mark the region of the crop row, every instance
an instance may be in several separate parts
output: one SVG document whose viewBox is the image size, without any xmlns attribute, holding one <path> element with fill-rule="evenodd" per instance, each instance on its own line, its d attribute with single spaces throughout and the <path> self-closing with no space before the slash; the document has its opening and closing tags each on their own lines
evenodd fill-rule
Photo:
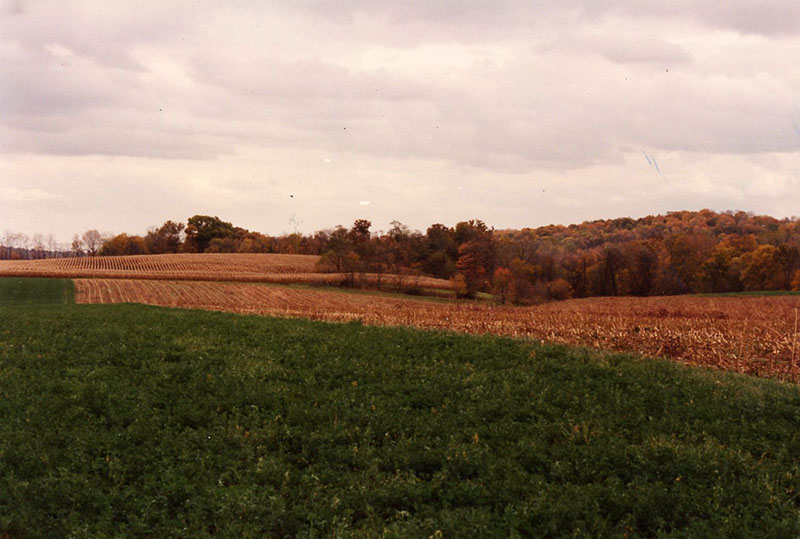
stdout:
<svg viewBox="0 0 800 539">
<path fill-rule="evenodd" d="M 76 281 L 76 299 L 83 303 L 109 303 L 126 302 L 338 321 L 358 319 L 373 325 L 403 325 L 471 333 L 489 333 L 667 357 L 690 363 L 782 379 L 795 379 L 800 371 L 800 353 L 797 332 L 797 316 L 800 298 L 791 296 L 715 297 L 595 298 L 552 303 L 534 307 L 509 307 L 463 302 L 438 302 L 360 294 L 229 283 L 219 283 L 81 279 Z"/>
<path fill-rule="evenodd" d="M 369 274 L 320 273 L 316 270 L 317 256 L 309 255 L 274 254 L 177 254 L 173 255 L 146 255 L 107 257 L 88 257 L 34 260 L 14 260 L 0 261 L 0 276 L 133 279 L 264 282 L 281 283 L 309 283 L 338 285 L 350 280 L 359 285 L 444 289 L 453 289 L 450 281 L 417 275 Z"/>
<path fill-rule="evenodd" d="M 141 255 L 129 256 L 61 258 L 33 260 L 3 261 L 0 265 L 0 272 L 9 271 L 29 271 L 33 272 L 60 271 L 119 271 L 145 273 L 181 273 L 185 272 L 204 273 L 234 274 L 247 273 L 314 273 L 318 257 L 310 255 L 270 254 L 175 254 L 173 255 Z"/>
</svg>

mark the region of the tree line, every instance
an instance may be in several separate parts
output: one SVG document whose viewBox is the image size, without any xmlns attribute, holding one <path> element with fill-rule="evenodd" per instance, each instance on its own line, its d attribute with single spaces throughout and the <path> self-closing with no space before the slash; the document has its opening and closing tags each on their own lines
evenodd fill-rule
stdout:
<svg viewBox="0 0 800 539">
<path fill-rule="evenodd" d="M 25 259 L 48 258 L 59 256 L 65 256 L 66 253 L 62 246 L 57 242 L 55 235 L 51 233 L 46 235 L 40 233 L 29 236 L 25 234 L 11 231 L 6 231 L 0 238 L 0 260 L 15 259 Z"/>
<path fill-rule="evenodd" d="M 291 253 L 319 255 L 321 269 L 347 273 L 351 284 L 358 285 L 365 274 L 380 275 L 392 273 L 411 285 L 414 276 L 422 275 L 451 280 L 460 296 L 473 297 L 482 292 L 495 294 L 504 302 L 526 303 L 576 297 L 631 295 L 643 296 L 709 292 L 800 289 L 800 221 L 795 218 L 782 220 L 747 212 L 680 211 L 637 219 L 625 218 L 592 221 L 570 226 L 553 225 L 519 230 L 495 230 L 479 220 L 462 221 L 451 227 L 436 223 L 422 233 L 394 220 L 387 232 L 373 232 L 370 220 L 358 219 L 349 227 L 340 226 L 306 235 L 296 233 L 273 237 L 238 227 L 215 216 L 195 215 L 185 222 L 168 221 L 141 236 L 122 234 L 105 238 L 94 229 L 73 237 L 70 253 L 74 256 L 104 256 L 169 253 Z"/>
</svg>

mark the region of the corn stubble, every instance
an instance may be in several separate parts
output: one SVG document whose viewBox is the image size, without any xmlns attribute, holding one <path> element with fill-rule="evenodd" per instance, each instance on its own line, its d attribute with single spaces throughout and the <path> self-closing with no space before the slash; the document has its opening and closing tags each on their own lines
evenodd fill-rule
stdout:
<svg viewBox="0 0 800 539">
<path fill-rule="evenodd" d="M 452 289 L 451 281 L 416 275 L 404 275 L 359 273 L 321 272 L 318 267 L 319 257 L 314 255 L 246 253 L 184 253 L 175 254 L 81 257 L 28 260 L 0 260 L 0 276 L 26 277 L 85 278 L 208 281 L 289 283 L 301 283 L 339 285 L 355 282 L 361 286 L 376 286 Z"/>
<path fill-rule="evenodd" d="M 252 277 L 260 275 L 297 274 L 313 274 L 319 257 L 310 255 L 272 254 L 188 254 L 79 257 L 35 260 L 18 260 L 0 261 L 0 275 L 48 277 L 125 277 L 147 279 L 155 278 L 227 280 L 237 277 Z"/>
<path fill-rule="evenodd" d="M 795 314 L 800 304 L 800 298 L 791 296 L 713 297 L 591 298 L 551 303 L 533 307 L 510 307 L 467 302 L 436 302 L 319 290 L 311 290 L 232 283 L 139 280 L 77 279 L 76 300 L 80 303 L 110 303 L 131 302 L 173 307 L 193 308 L 332 321 L 360 320 L 371 325 L 394 326 L 398 325 L 479 334 L 487 333 L 672 358 L 683 362 L 761 376 L 797 381 L 798 367 Z"/>
</svg>

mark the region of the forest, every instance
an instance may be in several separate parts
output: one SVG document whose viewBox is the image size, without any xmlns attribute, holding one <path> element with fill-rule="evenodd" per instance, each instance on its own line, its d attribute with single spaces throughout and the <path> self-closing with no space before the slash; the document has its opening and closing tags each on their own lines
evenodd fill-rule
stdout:
<svg viewBox="0 0 800 539">
<path fill-rule="evenodd" d="M 163 225 L 151 228 L 144 236 L 121 234 L 105 238 L 94 229 L 73 237 L 69 256 L 104 256 L 171 253 L 276 253 L 320 255 L 320 270 L 348 273 L 350 285 L 361 286 L 360 276 L 371 274 L 424 275 L 451 280 L 460 297 L 474 297 L 481 292 L 493 293 L 504 303 L 530 304 L 543 301 L 594 296 L 640 296 L 800 289 L 800 219 L 781 219 L 744 212 L 716 212 L 707 210 L 681 211 L 635 219 L 624 218 L 511 230 L 497 230 L 478 220 L 462 221 L 451 227 L 439 223 L 430 225 L 424 233 L 393 220 L 388 231 L 374 232 L 370 220 L 358 219 L 349 227 L 340 226 L 306 235 L 297 233 L 275 237 L 238 227 L 215 216 L 196 215 L 183 222 L 166 221 Z M 0 258 L 40 258 L 67 253 L 46 248 L 42 241 L 26 246 L 8 232 L 0 248 Z"/>
</svg>

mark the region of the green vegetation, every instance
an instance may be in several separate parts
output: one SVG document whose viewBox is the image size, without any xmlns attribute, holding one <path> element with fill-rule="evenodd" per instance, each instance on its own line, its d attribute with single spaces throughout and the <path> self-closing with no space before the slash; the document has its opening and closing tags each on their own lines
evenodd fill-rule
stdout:
<svg viewBox="0 0 800 539">
<path fill-rule="evenodd" d="M 0 307 L 17 307 L 27 305 L 66 304 L 74 302 L 73 291 L 73 281 L 64 279 L 34 279 L 12 278 L 0 278 Z"/>
<path fill-rule="evenodd" d="M 427 537 L 441 531 L 444 536 L 645 535 L 675 532 L 683 535 L 788 537 L 800 535 L 800 429 L 800 393 L 795 386 L 679 366 L 671 363 L 496 338 L 279 319 L 129 305 L 108 306 L 63 304 L 69 282 L 8 279 L 0 283 L 0 536 L 193 536 L 218 533 L 228 536 L 378 535 Z"/>
</svg>

